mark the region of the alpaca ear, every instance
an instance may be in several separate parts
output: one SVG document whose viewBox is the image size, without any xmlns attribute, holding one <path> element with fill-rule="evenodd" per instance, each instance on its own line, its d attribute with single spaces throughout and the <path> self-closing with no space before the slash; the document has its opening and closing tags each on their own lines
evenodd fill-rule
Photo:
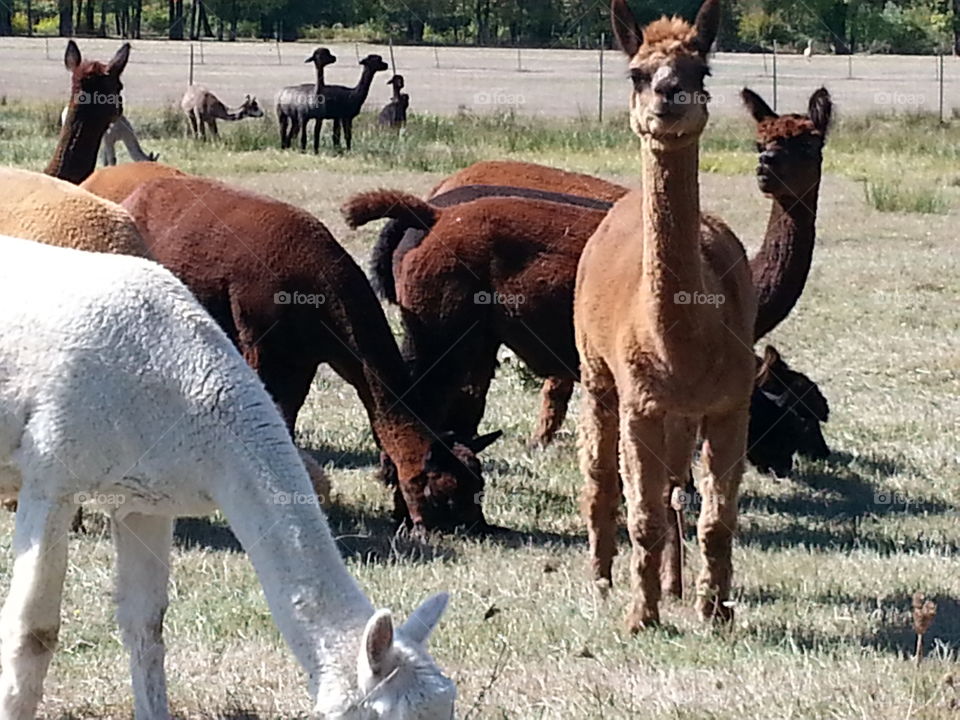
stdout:
<svg viewBox="0 0 960 720">
<path fill-rule="evenodd" d="M 124 43 L 107 65 L 108 73 L 116 77 L 120 75 L 125 68 L 128 61 L 131 48 L 130 43 Z"/>
<path fill-rule="evenodd" d="M 809 100 L 808 109 L 808 114 L 816 129 L 825 137 L 829 129 L 832 118 L 832 102 L 830 94 L 825 88 L 821 87 L 812 94 Z"/>
<path fill-rule="evenodd" d="M 613 32 L 625 54 L 632 58 L 639 49 L 642 43 L 642 31 L 627 3 L 626 0 L 611 0 L 611 19 Z"/>
<path fill-rule="evenodd" d="M 756 386 L 764 387 L 770 378 L 770 375 L 774 367 L 781 359 L 777 350 L 772 345 L 766 345 L 762 362 L 757 371 L 756 382 Z"/>
<path fill-rule="evenodd" d="M 82 63 L 81 53 L 76 43 L 72 39 L 68 41 L 65 53 L 64 63 L 67 70 L 71 72 Z"/>
<path fill-rule="evenodd" d="M 747 88 L 743 88 L 741 92 L 741 99 L 747 109 L 758 124 L 766 120 L 779 117 L 758 94 Z"/>
<path fill-rule="evenodd" d="M 475 437 L 470 440 L 462 443 L 467 447 L 476 455 L 491 445 L 503 435 L 503 430 L 496 431 Z"/>
<path fill-rule="evenodd" d="M 368 670 L 368 676 L 379 677 L 389 672 L 389 662 L 394 639 L 394 630 L 392 616 L 389 610 L 382 609 L 375 612 L 368 621 L 363 633 L 359 663 L 361 675 Z"/>
<path fill-rule="evenodd" d="M 442 592 L 431 596 L 417 607 L 399 629 L 399 633 L 411 641 L 423 646 L 446 610 L 449 600 L 449 593 Z"/>
<path fill-rule="evenodd" d="M 696 37 L 695 41 L 700 55 L 704 57 L 709 53 L 718 33 L 721 15 L 720 0 L 705 0 L 697 14 L 694 25 L 696 32 Z"/>
</svg>

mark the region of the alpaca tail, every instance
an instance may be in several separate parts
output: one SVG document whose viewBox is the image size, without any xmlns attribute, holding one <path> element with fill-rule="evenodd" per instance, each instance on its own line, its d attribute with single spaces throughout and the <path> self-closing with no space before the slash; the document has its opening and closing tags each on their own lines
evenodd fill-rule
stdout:
<svg viewBox="0 0 960 720">
<path fill-rule="evenodd" d="M 349 199 L 341 209 L 346 221 L 351 228 L 356 228 L 378 219 L 390 218 L 391 222 L 384 227 L 371 254 L 370 268 L 372 284 L 379 297 L 396 304 L 397 298 L 393 267 L 394 254 L 409 229 L 425 233 L 429 231 L 440 217 L 440 211 L 424 201 L 410 194 L 394 191 L 380 190 L 359 194 Z"/>
</svg>

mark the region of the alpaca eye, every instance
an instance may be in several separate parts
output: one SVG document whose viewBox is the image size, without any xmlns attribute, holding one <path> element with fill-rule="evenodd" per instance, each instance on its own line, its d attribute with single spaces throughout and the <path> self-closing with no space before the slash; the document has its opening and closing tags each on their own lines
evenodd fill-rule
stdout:
<svg viewBox="0 0 960 720">
<path fill-rule="evenodd" d="M 756 150 L 758 153 L 763 152 L 765 148 L 763 144 L 759 142 L 756 142 L 755 145 Z"/>
<path fill-rule="evenodd" d="M 648 72 L 641 70 L 635 69 L 630 72 L 631 78 L 636 89 L 641 89 L 649 85 L 651 81 L 651 76 Z"/>
</svg>

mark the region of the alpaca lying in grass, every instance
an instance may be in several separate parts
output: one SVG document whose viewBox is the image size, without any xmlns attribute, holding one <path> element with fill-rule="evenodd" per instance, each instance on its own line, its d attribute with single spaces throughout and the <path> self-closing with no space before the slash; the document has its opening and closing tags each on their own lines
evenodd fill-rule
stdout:
<svg viewBox="0 0 960 720">
<path fill-rule="evenodd" d="M 376 610 L 346 570 L 321 510 L 311 502 L 289 502 L 288 497 L 310 497 L 311 486 L 281 417 L 261 383 L 218 326 L 180 282 L 157 264 L 134 258 L 85 253 L 2 236 L 0 340 L 0 492 L 19 492 L 11 588 L 0 616 L 0 716 L 14 718 L 34 717 L 59 630 L 62 588 L 67 562 L 66 529 L 82 495 L 92 497 L 111 513 L 117 557 L 117 616 L 130 659 L 137 720 L 169 717 L 165 685 L 162 623 L 166 605 L 174 518 L 201 515 L 220 509 L 254 564 L 276 624 L 308 676 L 316 711 L 323 716 L 354 719 L 452 717 L 456 689 L 427 654 L 425 643 L 446 605 L 445 594 L 426 601 L 403 626 L 394 628 L 389 611 Z"/>
<path fill-rule="evenodd" d="M 157 162 L 149 163 L 130 163 L 98 169 L 80 184 L 82 188 L 100 197 L 120 204 L 139 186 L 154 179 L 162 177 L 186 177 L 185 173 L 174 167 Z"/>
<path fill-rule="evenodd" d="M 499 436 L 437 437 L 421 419 L 424 414 L 381 307 L 361 269 L 318 219 L 297 207 L 208 179 L 188 176 L 159 178 L 139 187 L 124 203 L 149 243 L 152 256 L 184 281 L 237 345 L 279 405 L 291 432 L 319 365 L 326 362 L 356 390 L 366 410 L 377 441 L 396 466 L 395 513 L 398 520 L 429 528 L 448 528 L 459 524 L 481 530 L 485 524 L 478 497 L 484 489 L 478 453 Z"/>
</svg>

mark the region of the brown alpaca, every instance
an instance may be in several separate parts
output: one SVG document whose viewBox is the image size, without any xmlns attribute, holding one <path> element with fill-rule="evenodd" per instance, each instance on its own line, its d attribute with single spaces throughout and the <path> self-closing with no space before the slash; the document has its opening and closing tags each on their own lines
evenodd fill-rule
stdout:
<svg viewBox="0 0 960 720">
<path fill-rule="evenodd" d="M 181 107 L 188 120 L 189 128 L 196 139 L 206 140 L 206 130 L 208 126 L 214 140 L 219 138 L 217 120 L 232 121 L 238 121 L 247 118 L 256 118 L 263 117 L 263 112 L 256 99 L 247 94 L 240 107 L 235 110 L 230 110 L 211 92 L 203 87 L 191 85 L 187 88 L 181 101 Z"/>
<path fill-rule="evenodd" d="M 137 162 L 124 164 L 97 169 L 85 180 L 81 183 L 81 187 L 98 196 L 121 204 L 136 188 L 145 183 L 156 178 L 177 176 L 182 177 L 187 174 L 174 167 L 157 162 Z"/>
<path fill-rule="evenodd" d="M 65 66 L 71 74 L 71 94 L 57 148 L 44 173 L 74 183 L 79 183 L 94 171 L 102 138 L 107 129 L 122 113 L 122 84 L 120 78 L 129 58 L 130 44 L 125 42 L 108 64 L 95 61 L 83 61 L 78 47 L 74 41 L 69 40 L 65 54 Z"/>
<path fill-rule="evenodd" d="M 697 531 L 704 564 L 697 582 L 698 608 L 703 619 L 731 620 L 732 542 L 736 528 L 739 485 L 744 466 L 750 397 L 756 370 L 752 349 L 756 302 L 744 249 L 728 227 L 713 219 L 711 234 L 702 234 L 698 178 L 699 138 L 707 122 L 706 59 L 720 22 L 719 0 L 705 0 L 693 26 L 678 18 L 663 18 L 641 30 L 624 0 L 612 0 L 613 29 L 628 57 L 633 89 L 630 101 L 630 125 L 641 140 L 642 191 L 633 191 L 619 200 L 587 243 L 579 263 L 574 299 L 574 322 L 584 396 L 579 428 L 582 472 L 585 478 L 583 505 L 595 581 L 609 588 L 616 541 L 621 475 L 633 556 L 630 564 L 633 600 L 626 622 L 632 632 L 659 623 L 660 569 L 669 533 L 666 500 L 672 486 L 686 483 L 698 430 L 703 439 L 702 505 Z"/>
<path fill-rule="evenodd" d="M 141 185 L 124 203 L 148 241 L 153 257 L 177 275 L 193 292 L 257 370 L 292 430 L 319 364 L 326 362 L 355 388 L 366 410 L 378 442 L 397 467 L 396 516 L 427 528 L 445 528 L 462 524 L 477 528 L 486 524 L 477 497 L 484 489 L 476 454 L 497 437 L 498 433 L 459 444 L 434 436 L 419 418 L 418 400 L 380 305 L 359 267 L 316 218 L 293 206 L 208 179 L 193 177 L 166 177 Z"/>
</svg>

